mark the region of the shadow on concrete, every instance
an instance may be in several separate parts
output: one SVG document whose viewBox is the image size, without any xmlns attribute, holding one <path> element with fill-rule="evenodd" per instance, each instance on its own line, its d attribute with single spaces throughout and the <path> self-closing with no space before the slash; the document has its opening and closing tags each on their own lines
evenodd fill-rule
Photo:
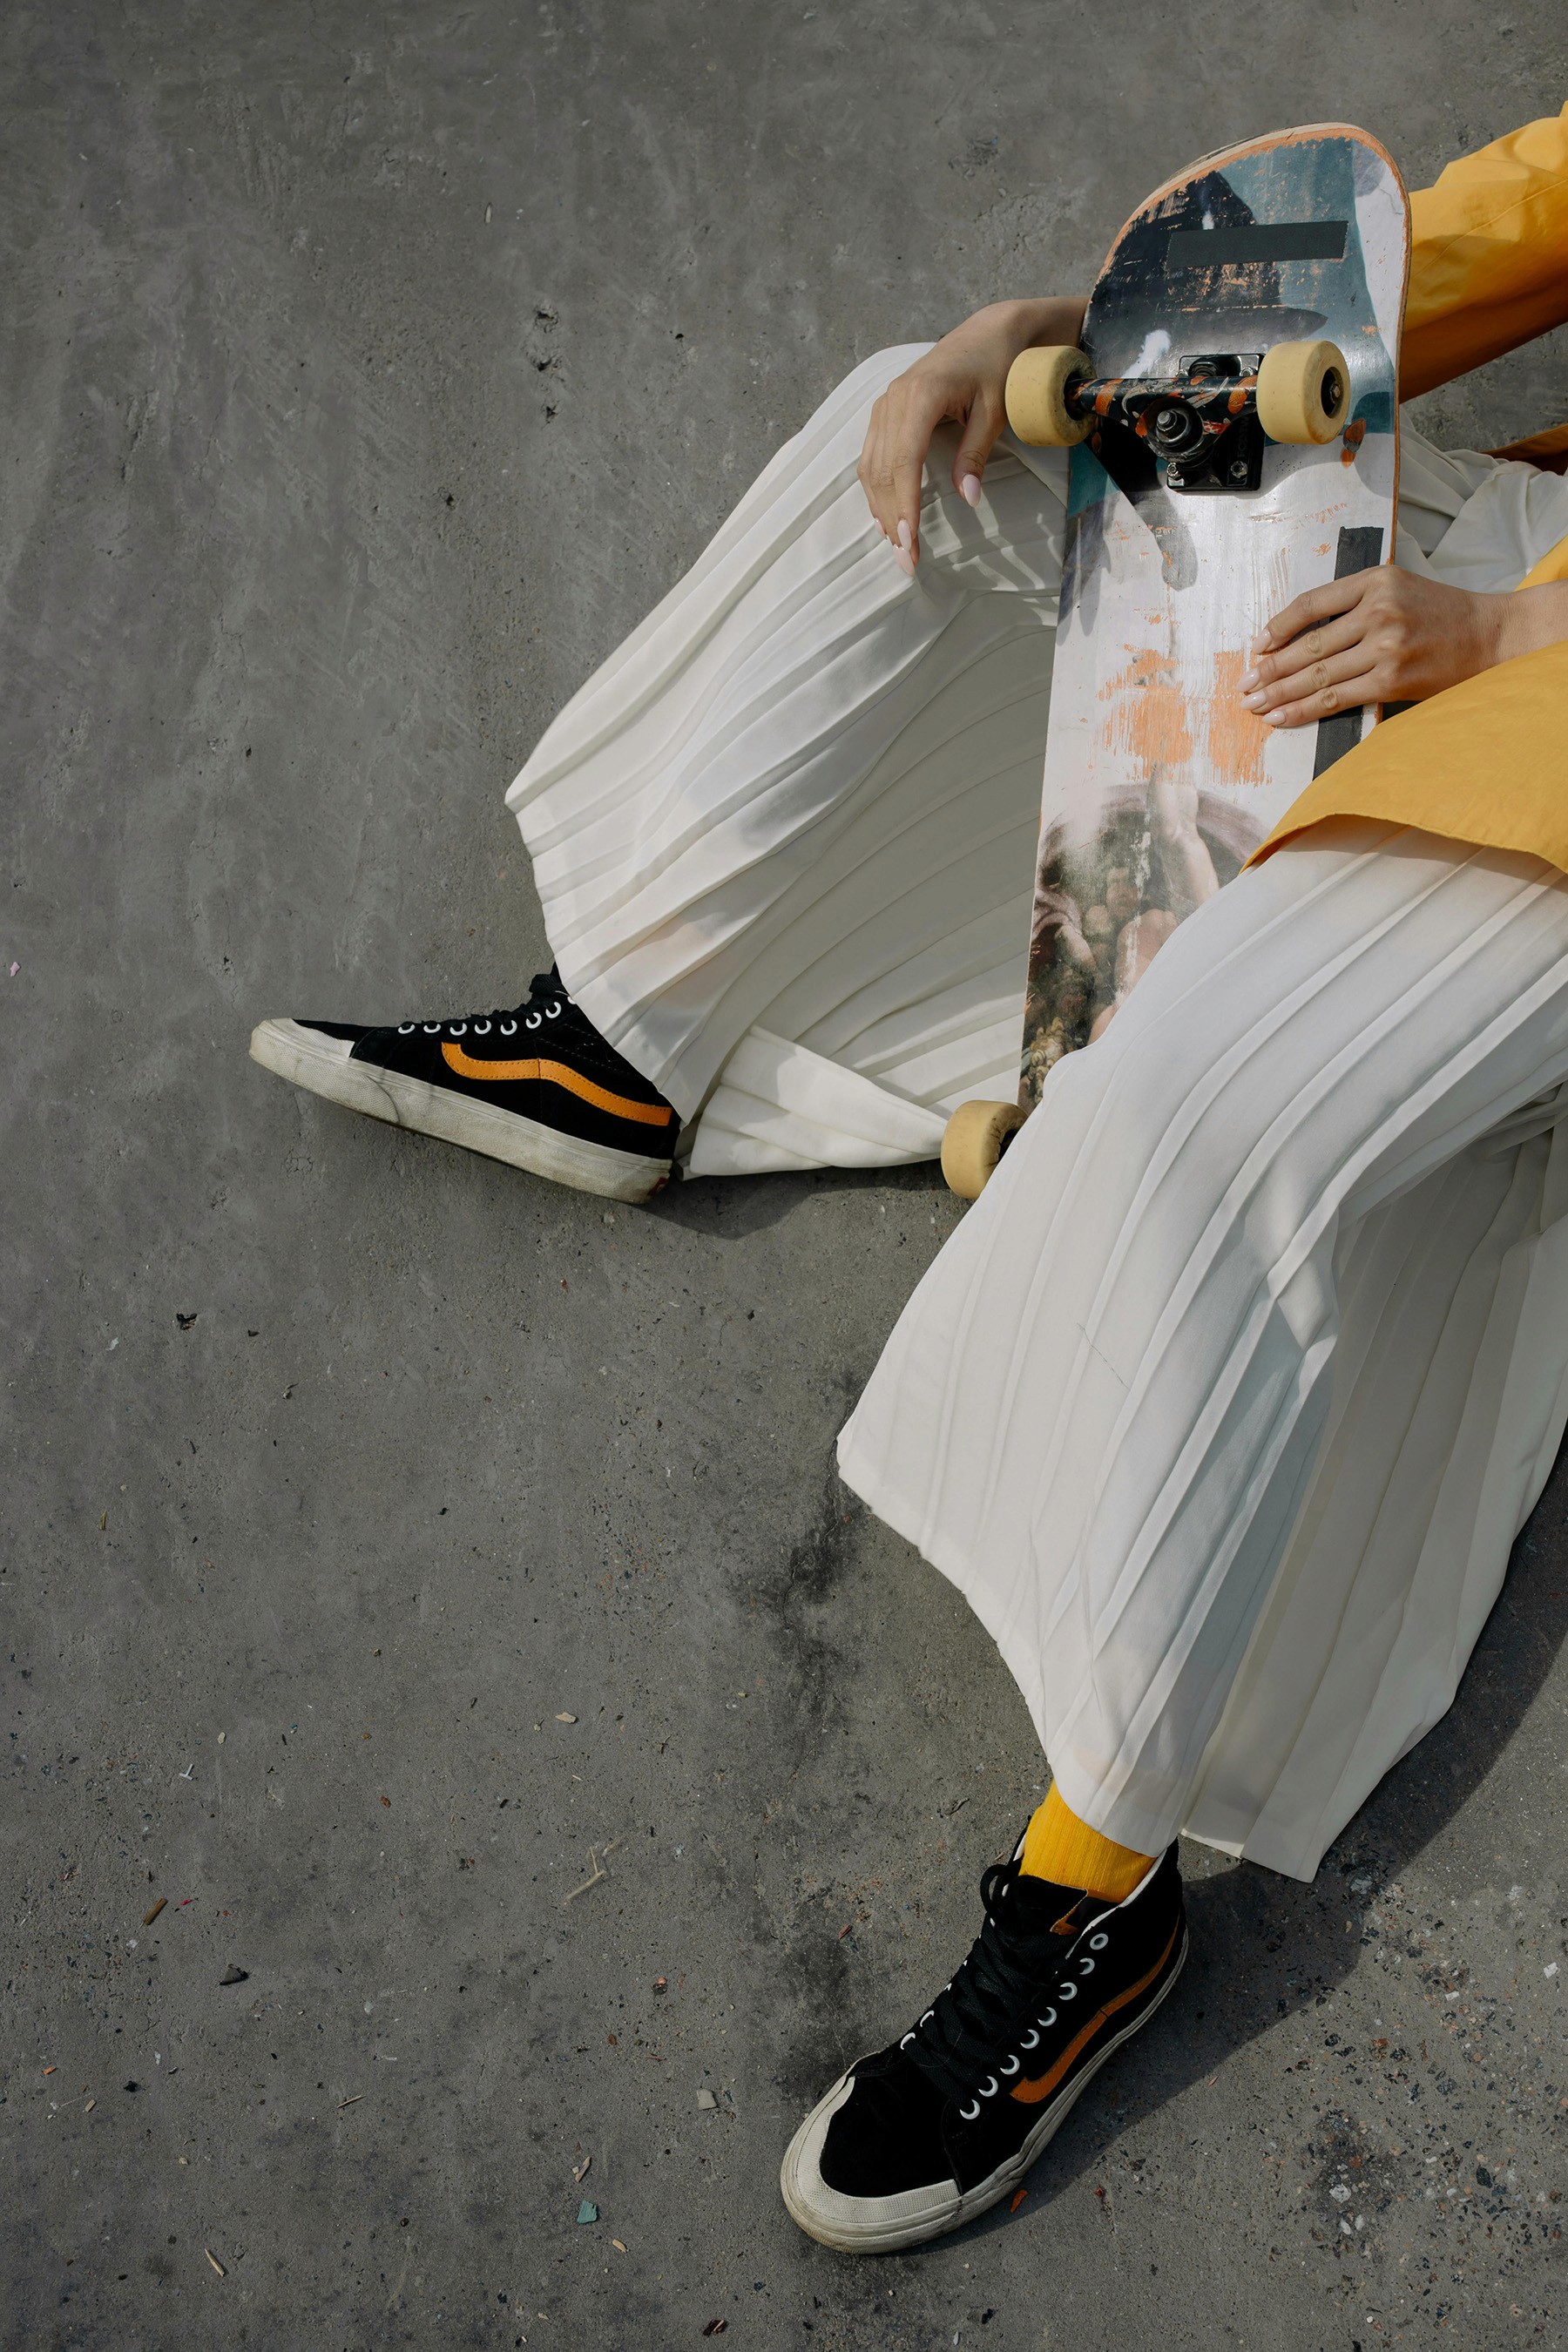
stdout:
<svg viewBox="0 0 1568 2352">
<path fill-rule="evenodd" d="M 671 1185 L 648 1206 L 648 1213 L 688 1230 L 724 1240 L 736 1240 L 779 1223 L 810 1197 L 876 1191 L 952 1200 L 936 1161 L 927 1161 L 889 1168 L 811 1170 L 806 1171 L 749 1176 L 742 1181 L 726 1177 L 687 1178 Z"/>
</svg>

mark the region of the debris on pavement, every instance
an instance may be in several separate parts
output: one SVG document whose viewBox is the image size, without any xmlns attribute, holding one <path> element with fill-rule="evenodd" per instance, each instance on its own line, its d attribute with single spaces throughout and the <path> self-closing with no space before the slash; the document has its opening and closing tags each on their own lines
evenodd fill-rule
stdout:
<svg viewBox="0 0 1568 2352">
<path fill-rule="evenodd" d="M 593 2159 L 591 2154 L 584 2157 L 582 2163 L 573 2168 L 573 2176 L 574 2182 L 580 2183 L 585 2177 L 591 2168 Z"/>
<path fill-rule="evenodd" d="M 205 2258 L 216 2274 L 222 2277 L 226 2275 L 226 2268 L 212 2252 L 209 2249 L 204 2249 Z"/>
<path fill-rule="evenodd" d="M 142 1923 L 143 1927 L 150 1927 L 157 1918 L 166 1905 L 167 1898 L 159 1897 L 143 1916 Z"/>
<path fill-rule="evenodd" d="M 697 2105 L 700 2111 L 711 2111 L 717 2109 L 718 2102 L 711 2091 L 703 2086 L 697 2093 Z"/>
<path fill-rule="evenodd" d="M 1029 2192 L 1026 2187 L 1021 2187 L 1014 2193 L 1009 2209 L 1010 2212 L 1016 2212 L 1019 2207 L 1026 2200 Z"/>
<path fill-rule="evenodd" d="M 597 2222 L 600 2217 L 599 2210 L 596 2204 L 585 2199 L 580 2204 L 577 2215 L 577 2222 L 579 2226 L 587 2226 Z"/>
<path fill-rule="evenodd" d="M 226 1987 L 247 1981 L 248 1972 L 235 1966 L 231 1965 L 219 1979 L 220 1986 Z"/>
<path fill-rule="evenodd" d="M 559 1712 L 555 1717 L 556 1721 L 569 1725 L 575 1724 L 578 1719 L 574 1714 L 568 1712 Z"/>
<path fill-rule="evenodd" d="M 175 1312 L 175 1319 L 178 1327 L 182 1331 L 190 1329 L 198 1318 L 199 1310 L 187 1313 Z"/>
<path fill-rule="evenodd" d="M 712 2337 L 727 2331 L 727 2318 L 720 2316 L 710 2320 L 705 2326 L 702 2332 L 704 2337 Z"/>
<path fill-rule="evenodd" d="M 617 1839 L 611 1841 L 601 1849 L 591 1846 L 587 1852 L 592 1872 L 589 1877 L 562 1898 L 563 1907 L 608 1875 L 603 1865 L 605 1858 L 618 1846 L 621 1841 Z"/>
<path fill-rule="evenodd" d="M 628 2251 L 624 2242 L 617 2238 L 613 2238 L 611 2242 L 613 2246 L 625 2255 Z"/>
</svg>

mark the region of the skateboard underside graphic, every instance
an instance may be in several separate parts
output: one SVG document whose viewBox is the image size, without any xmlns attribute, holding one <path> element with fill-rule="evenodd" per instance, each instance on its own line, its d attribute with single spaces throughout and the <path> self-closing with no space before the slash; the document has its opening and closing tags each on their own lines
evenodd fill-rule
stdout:
<svg viewBox="0 0 1568 2352">
<path fill-rule="evenodd" d="M 1081 344 L 1090 378 L 1074 377 L 1065 394 L 1084 438 L 1070 448 L 1067 539 L 1045 768 L 1019 1101 L 1030 1109 L 1054 1061 L 1100 1034 L 1177 923 L 1231 877 L 1314 776 L 1352 747 L 1378 713 L 1353 709 L 1303 729 L 1270 729 L 1239 700 L 1247 646 L 1268 617 L 1306 589 L 1391 559 L 1397 479 L 1396 371 L 1408 253 L 1408 207 L 1398 171 L 1378 143 L 1349 127 L 1321 126 L 1279 133 L 1208 158 L 1149 198 L 1119 236 L 1091 296 Z M 1299 431 L 1278 423 L 1291 357 L 1321 404 Z"/>
</svg>

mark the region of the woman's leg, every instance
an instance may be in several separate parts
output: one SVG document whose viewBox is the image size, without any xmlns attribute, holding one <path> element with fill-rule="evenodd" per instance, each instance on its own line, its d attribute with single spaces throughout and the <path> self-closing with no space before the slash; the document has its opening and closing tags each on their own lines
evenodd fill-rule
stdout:
<svg viewBox="0 0 1568 2352">
<path fill-rule="evenodd" d="M 1101 1043 L 1060 1065 L 1000 1171 L 914 1295 L 840 1444 L 846 1479 L 968 1592 L 1024 1689 L 1067 1804 L 1110 1839 L 1152 1854 L 1183 1825 L 1210 1742 L 1310 1490 L 1346 1316 L 1340 1291 L 1359 1229 L 1568 1074 L 1568 884 L 1536 863 L 1354 824 L 1309 836 L 1225 889 L 1176 934 Z M 1363 1419 L 1401 1411 L 1387 1382 L 1362 1396 Z M 1489 1226 L 1486 1213 L 1463 1249 L 1473 1255 Z M 1455 1232 L 1477 1222 L 1468 1193 Z M 1536 1215 L 1556 1213 L 1538 1184 Z"/>
<path fill-rule="evenodd" d="M 1314 1841 L 1421 1727 L 1458 1674 L 1568 1404 L 1568 1157 L 1542 1128 L 1568 1105 L 1568 881 L 1540 863 L 1352 823 L 1307 837 L 1223 890 L 1176 933 L 1101 1042 L 1058 1065 L 1000 1171 L 920 1286 L 840 1442 L 846 1479 L 969 1593 L 1027 1696 L 1057 1784 L 1010 1860 L 984 1876 L 984 1926 L 967 1959 L 905 2035 L 841 2075 L 802 2125 L 785 2155 L 781 2187 L 795 2220 L 828 2244 L 866 2251 L 918 2243 L 1008 2195 L 1103 2061 L 1155 2011 L 1183 1965 L 1186 1936 L 1173 1838 L 1193 1803 L 1274 1842 L 1285 1867 L 1315 1864 Z"/>
<path fill-rule="evenodd" d="M 910 1160 L 935 1154 L 946 1109 L 971 1092 L 1013 1090 L 1060 553 L 1064 469 L 1057 451 L 1029 462 L 999 445 L 973 512 L 947 482 L 943 435 L 928 467 L 919 575 L 907 578 L 872 528 L 855 472 L 871 402 L 920 347 L 903 347 L 864 362 L 779 454 L 694 568 L 556 719 L 511 790 L 561 971 L 589 1019 L 698 1127 L 697 1170 Z"/>
<path fill-rule="evenodd" d="M 927 477 L 919 576 L 906 577 L 872 526 L 855 471 L 872 402 L 918 347 L 879 354 L 855 372 L 773 461 L 697 564 L 558 718 L 512 788 L 558 964 L 510 1011 L 366 1028 L 308 1018 L 263 1021 L 250 1050 L 267 1067 L 327 1098 L 594 1192 L 641 1201 L 668 1180 L 677 1143 L 693 1173 L 904 1162 L 936 1156 L 947 1111 L 969 1094 L 1014 1091 L 1059 565 L 1066 465 L 1059 451 L 1029 461 L 998 444 L 975 511 L 951 489 L 952 435 L 939 434 Z"/>
</svg>

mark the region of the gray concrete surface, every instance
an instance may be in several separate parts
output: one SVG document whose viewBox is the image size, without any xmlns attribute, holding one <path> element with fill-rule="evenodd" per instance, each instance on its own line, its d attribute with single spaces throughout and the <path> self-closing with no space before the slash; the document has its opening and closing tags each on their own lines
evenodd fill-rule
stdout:
<svg viewBox="0 0 1568 2352">
<path fill-rule="evenodd" d="M 1202 11 L 903 0 L 829 5 L 17 0 L 0 22 L 4 337 L 5 1276 L 4 2279 L 5 2347 L 682 2347 L 720 2319 L 736 2347 L 1483 2347 L 1568 2341 L 1562 2255 L 1567 1481 L 1548 1490 L 1451 1719 L 1384 1786 L 1308 1889 L 1193 1852 L 1196 1958 L 1178 1996 L 1040 2164 L 1020 2210 L 926 2252 L 858 2267 L 798 2237 L 776 2201 L 776 2161 L 795 2118 L 847 2055 L 902 2026 L 967 1945 L 978 1877 L 1044 1779 L 1019 1700 L 957 1596 L 835 1486 L 829 1443 L 902 1301 L 957 1214 L 932 1172 L 689 1185 L 647 1213 L 616 1211 L 298 1097 L 245 1058 L 252 1021 L 279 1010 L 385 1019 L 513 998 L 544 951 L 525 861 L 499 795 L 552 711 L 691 558 L 766 456 L 854 360 L 1008 290 L 1077 285 L 1154 177 L 1253 128 L 1344 115 L 1382 132 L 1415 177 L 1563 98 L 1562 15 L 1545 0 Z M 1564 414 L 1561 337 L 1430 404 L 1453 435 L 1493 442 Z"/>
</svg>

